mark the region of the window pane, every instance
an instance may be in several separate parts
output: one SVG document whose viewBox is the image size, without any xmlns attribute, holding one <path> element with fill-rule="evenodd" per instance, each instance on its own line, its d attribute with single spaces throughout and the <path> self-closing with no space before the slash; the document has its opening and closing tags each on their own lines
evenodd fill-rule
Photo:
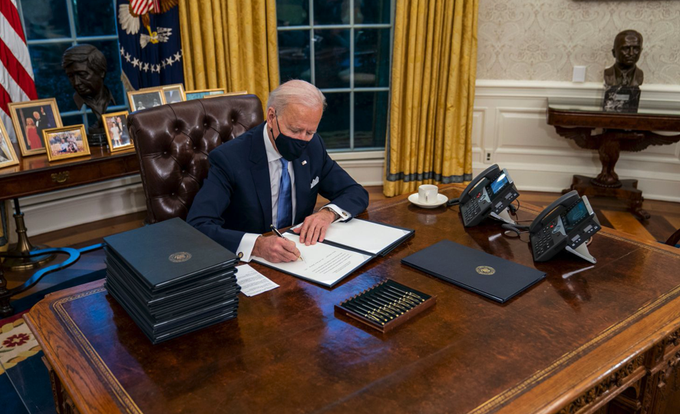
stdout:
<svg viewBox="0 0 680 414">
<path fill-rule="evenodd" d="M 71 115 L 63 117 L 62 116 L 62 120 L 63 126 L 68 126 L 80 124 L 84 124 L 83 120 L 83 116 L 80 114 L 76 115 Z M 87 133 L 87 129 L 86 127 L 86 131 Z"/>
<path fill-rule="evenodd" d="M 117 40 L 112 40 L 108 41 L 88 42 L 93 46 L 99 49 L 104 55 L 107 61 L 107 71 L 104 82 L 111 92 L 117 105 L 123 105 L 125 102 L 123 85 L 121 79 L 120 53 Z"/>
<path fill-rule="evenodd" d="M 350 74 L 349 61 L 349 30 L 335 29 L 328 29 L 324 30 L 315 30 L 315 85 L 320 88 L 345 88 L 349 87 Z"/>
<path fill-rule="evenodd" d="M 318 131 L 328 149 L 334 149 L 349 148 L 349 124 L 350 98 L 348 93 L 324 93 L 327 101 L 327 108 L 323 116 L 319 126 Z"/>
<path fill-rule="evenodd" d="M 28 40 L 70 37 L 69 20 L 65 0 L 21 0 L 21 4 L 25 27 L 26 35 Z"/>
<path fill-rule="evenodd" d="M 309 21 L 308 8 L 309 4 L 309 0 L 277 0 L 276 4 L 277 20 L 278 27 L 285 26 L 309 25 Z"/>
<path fill-rule="evenodd" d="M 36 87 L 39 98 L 46 98 L 55 97 L 57 101 L 59 111 L 64 112 L 76 110 L 78 109 L 73 101 L 73 95 L 74 91 L 66 75 L 61 66 L 61 61 L 64 51 L 72 45 L 68 43 L 56 43 L 58 44 L 38 45 L 33 45 L 29 47 L 30 56 L 34 72 Z"/>
<path fill-rule="evenodd" d="M 385 87 L 389 86 L 389 57 L 390 49 L 389 45 L 390 37 L 390 29 L 362 29 L 355 31 L 355 87 Z"/>
<path fill-rule="evenodd" d="M 386 24 L 390 23 L 390 0 L 355 0 L 355 20 L 355 24 Z"/>
<path fill-rule="evenodd" d="M 77 36 L 116 35 L 116 33 L 113 1 L 109 0 L 89 0 L 85 1 L 71 0 L 73 5 L 76 30 Z"/>
<path fill-rule="evenodd" d="M 349 16 L 348 12 L 349 0 L 341 1 L 343 0 L 314 0 L 314 25 L 325 24 L 349 24 Z"/>
<path fill-rule="evenodd" d="M 388 98 L 389 100 L 388 91 L 382 92 L 355 92 L 355 105 L 354 109 L 355 117 L 354 138 L 355 148 L 384 148 L 387 125 L 387 118 L 389 105 Z"/>
<path fill-rule="evenodd" d="M 309 46 L 309 30 L 301 30 L 299 31 L 283 31 L 278 33 L 279 53 L 280 79 L 281 83 L 291 79 L 299 79 L 311 81 Z"/>
</svg>

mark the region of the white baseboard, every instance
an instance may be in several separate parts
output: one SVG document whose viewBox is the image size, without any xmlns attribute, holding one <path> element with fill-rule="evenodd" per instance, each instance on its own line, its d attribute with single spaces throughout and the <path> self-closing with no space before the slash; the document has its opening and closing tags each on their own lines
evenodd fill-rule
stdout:
<svg viewBox="0 0 680 414">
<path fill-rule="evenodd" d="M 132 176 L 124 178 L 47 193 L 20 199 L 21 208 L 24 215 L 29 237 L 35 235 L 70 227 L 95 221 L 118 216 L 145 210 L 146 206 L 144 194 L 139 176 Z M 12 242 L 16 241 L 14 220 L 10 217 L 10 233 Z"/>
<path fill-rule="evenodd" d="M 24 214 L 29 237 L 40 234 L 104 219 L 146 210 L 145 198 L 140 177 L 136 175 L 128 177 L 22 198 L 19 203 Z M 363 185 L 382 185 L 384 166 L 384 158 L 357 159 L 356 155 L 350 157 L 334 153 L 333 158 L 356 180 Z M 10 218 L 9 231 L 12 243 L 16 242 L 14 219 Z M 364 153 L 368 156 L 375 157 L 376 153 Z M 383 156 L 383 152 L 377 152 L 378 156 Z"/>
</svg>

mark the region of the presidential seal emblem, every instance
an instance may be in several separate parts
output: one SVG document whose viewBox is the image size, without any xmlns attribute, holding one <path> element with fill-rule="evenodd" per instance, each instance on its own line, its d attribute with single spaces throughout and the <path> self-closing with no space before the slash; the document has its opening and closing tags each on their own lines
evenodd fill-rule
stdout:
<svg viewBox="0 0 680 414">
<path fill-rule="evenodd" d="M 179 263 L 184 262 L 189 260 L 192 256 L 190 253 L 186 252 L 177 252 L 175 253 L 174 253 L 169 256 L 169 260 L 174 263 Z"/>
<path fill-rule="evenodd" d="M 495 269 L 493 267 L 487 266 L 479 266 L 477 267 L 476 268 L 476 272 L 481 275 L 492 275 L 495 273 Z"/>
</svg>

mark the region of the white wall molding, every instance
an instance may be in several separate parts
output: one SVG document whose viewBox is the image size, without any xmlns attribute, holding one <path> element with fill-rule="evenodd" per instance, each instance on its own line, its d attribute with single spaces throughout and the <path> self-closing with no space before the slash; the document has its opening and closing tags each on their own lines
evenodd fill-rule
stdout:
<svg viewBox="0 0 680 414">
<path fill-rule="evenodd" d="M 494 162 L 508 169 L 520 190 L 558 192 L 569 187 L 574 174 L 593 176 L 600 172 L 601 165 L 596 151 L 581 149 L 573 142 L 558 135 L 546 121 L 548 98 L 572 98 L 576 100 L 601 100 L 603 87 L 598 83 L 575 84 L 570 82 L 477 80 L 476 88 L 475 113 L 473 117 L 473 170 L 476 175 Z M 680 202 L 680 144 L 663 146 L 651 146 L 641 152 L 622 152 L 615 170 L 622 179 L 638 179 L 644 198 Z M 642 85 L 642 99 L 647 105 L 662 108 L 672 104 L 676 109 L 680 100 L 680 85 Z M 481 157 L 475 156 L 476 148 Z M 486 160 L 486 154 L 490 154 L 490 160 Z"/>
<path fill-rule="evenodd" d="M 24 214 L 29 237 L 44 233 L 104 219 L 146 210 L 146 204 L 140 176 L 135 175 L 127 177 L 41 194 L 20 199 L 20 205 Z M 384 173 L 384 151 L 373 151 L 375 152 L 337 153 L 331 155 L 353 178 L 363 185 L 381 185 Z M 14 219 L 10 218 L 10 233 L 12 243 L 16 242 Z M 362 159 L 361 154 L 369 159 Z"/>
<path fill-rule="evenodd" d="M 578 148 L 573 142 L 557 135 L 553 127 L 546 124 L 547 101 L 550 96 L 580 99 L 601 99 L 602 85 L 598 83 L 575 84 L 570 82 L 477 80 L 473 119 L 472 144 L 473 173 L 477 174 L 494 162 L 508 169 L 520 190 L 558 192 L 569 187 L 573 174 L 595 176 L 601 169 L 597 152 Z M 23 198 L 21 202 L 30 236 L 76 225 L 145 210 L 144 195 L 139 175 Z M 680 144 L 666 146 L 652 146 L 639 153 L 622 152 L 615 171 L 624 179 L 637 178 L 645 198 L 680 202 Z M 330 155 L 362 185 L 382 185 L 385 168 L 385 151 L 357 151 L 349 153 L 335 152 Z M 666 103 L 680 103 L 680 85 L 643 85 L 642 100 L 663 108 Z"/>
</svg>

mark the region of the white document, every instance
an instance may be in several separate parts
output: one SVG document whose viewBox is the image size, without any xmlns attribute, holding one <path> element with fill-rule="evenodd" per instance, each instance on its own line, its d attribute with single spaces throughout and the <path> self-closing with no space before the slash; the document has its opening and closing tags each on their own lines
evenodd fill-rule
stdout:
<svg viewBox="0 0 680 414">
<path fill-rule="evenodd" d="M 254 296 L 279 287 L 279 285 L 275 283 L 248 265 L 244 264 L 237 267 L 238 270 L 236 274 L 238 284 L 241 288 L 241 292 L 248 296 Z"/>
<path fill-rule="evenodd" d="M 327 229 L 324 241 L 328 241 L 377 255 L 383 250 L 405 236 L 409 235 L 411 231 L 393 227 L 374 222 L 358 219 L 354 219 L 347 222 L 335 222 Z"/>
<path fill-rule="evenodd" d="M 368 254 L 364 254 L 322 243 L 318 243 L 308 246 L 299 242 L 299 236 L 291 233 L 284 233 L 284 237 L 295 242 L 303 259 L 292 262 L 282 263 L 272 263 L 260 257 L 253 257 L 254 261 L 304 279 L 309 280 L 330 287 L 370 260 L 373 256 Z"/>
</svg>

